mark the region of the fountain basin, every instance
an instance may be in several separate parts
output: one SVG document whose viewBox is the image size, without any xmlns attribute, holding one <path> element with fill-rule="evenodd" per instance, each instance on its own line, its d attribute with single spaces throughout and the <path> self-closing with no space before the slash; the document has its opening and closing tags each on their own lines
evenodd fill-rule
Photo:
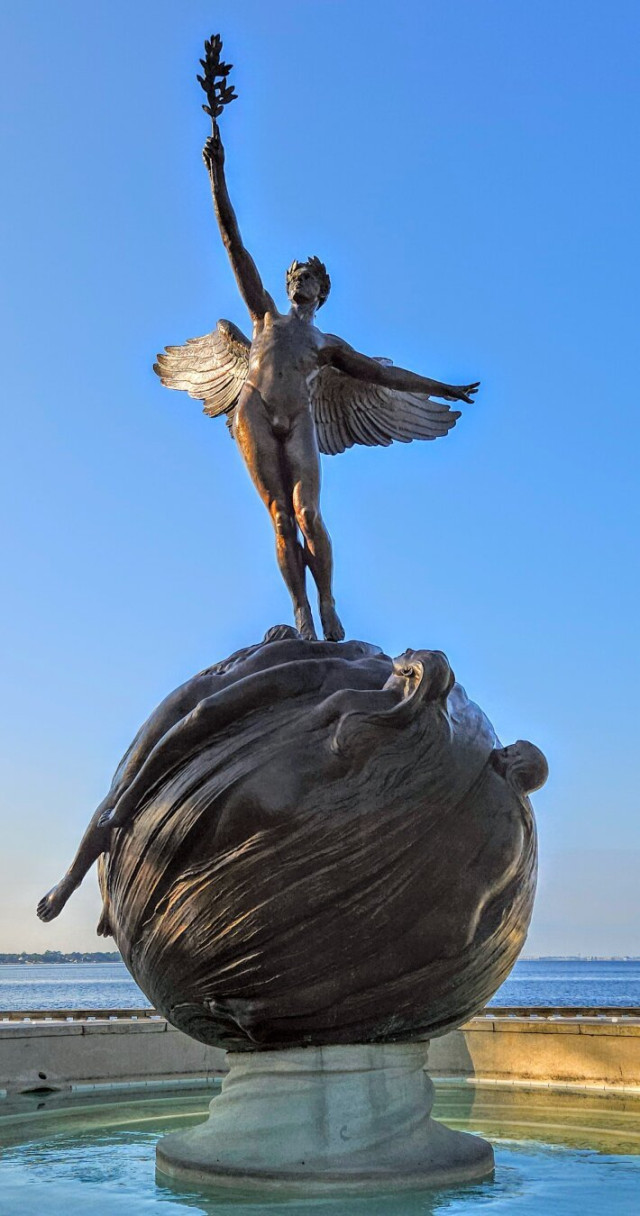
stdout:
<svg viewBox="0 0 640 1216">
<path fill-rule="evenodd" d="M 208 1216 L 348 1216 L 481 1216 L 490 1201 L 495 1216 L 538 1216 L 546 1211 L 558 1216 L 583 1216 L 590 1212 L 606 1212 L 608 1216 L 626 1216 L 636 1209 L 640 1183 L 640 1101 L 636 1096 L 587 1091 L 564 1093 L 547 1089 L 435 1081 L 434 1116 L 453 1129 L 482 1135 L 493 1144 L 496 1166 L 493 1179 L 441 1189 L 414 1189 L 391 1194 L 382 1186 L 369 1196 L 287 1197 L 276 1193 L 234 1192 L 233 1199 L 224 1188 L 205 1190 L 155 1175 L 154 1160 L 158 1138 L 204 1122 L 215 1086 L 114 1089 L 83 1093 L 17 1096 L 0 1101 L 0 1190 L 3 1216 L 84 1216 L 93 1209 L 109 1216 L 182 1216 L 193 1211 Z"/>
</svg>

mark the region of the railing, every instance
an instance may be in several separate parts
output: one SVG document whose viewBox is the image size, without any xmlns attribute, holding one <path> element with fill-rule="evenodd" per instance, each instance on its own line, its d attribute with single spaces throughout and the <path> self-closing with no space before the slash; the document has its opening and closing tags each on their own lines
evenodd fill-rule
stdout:
<svg viewBox="0 0 640 1216">
<path fill-rule="evenodd" d="M 0 1011 L 0 1022 L 51 1021 L 121 1020 L 164 1019 L 154 1008 L 109 1009 L 53 1009 L 44 1010 L 32 1010 Z"/>
<path fill-rule="evenodd" d="M 598 1017 L 607 1018 L 625 1018 L 640 1019 L 640 1007 L 616 1006 L 520 1006 L 487 1006 L 478 1017 L 492 1017 L 539 1018 L 548 1019 L 585 1017 L 590 1018 Z"/>
<path fill-rule="evenodd" d="M 640 1019 L 640 1007 L 598 1006 L 496 1006 L 487 1006 L 478 1016 L 488 1018 L 579 1018 Z M 140 1020 L 145 1019 L 164 1020 L 162 1015 L 153 1008 L 110 1009 L 61 1009 L 0 1011 L 0 1022 L 84 1021 L 101 1020 Z"/>
</svg>

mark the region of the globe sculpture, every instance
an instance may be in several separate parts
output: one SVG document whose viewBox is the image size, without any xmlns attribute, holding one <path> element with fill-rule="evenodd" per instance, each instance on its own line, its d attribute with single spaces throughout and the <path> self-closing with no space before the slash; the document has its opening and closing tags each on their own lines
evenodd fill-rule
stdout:
<svg viewBox="0 0 640 1216">
<path fill-rule="evenodd" d="M 212 1126 L 168 1137 L 158 1147 L 161 1169 L 179 1175 L 333 1179 L 355 1185 L 369 1179 L 446 1181 L 485 1174 L 492 1167 L 492 1150 L 484 1141 L 442 1128 L 429 1117 L 432 1094 L 424 1069 L 424 1040 L 458 1026 L 483 1006 L 506 977 L 524 942 L 532 910 L 536 870 L 536 833 L 527 792 L 544 782 L 547 764 L 537 748 L 523 740 L 503 749 L 486 717 L 457 682 L 441 651 L 409 651 L 394 660 L 366 642 L 308 642 L 288 625 L 271 630 L 265 640 L 198 674 L 166 699 L 138 733 L 87 833 L 94 854 L 100 850 L 104 905 L 99 931 L 113 936 L 136 982 L 170 1022 L 198 1040 L 229 1049 L 231 1069 L 221 1096 L 212 1102 Z M 340 1108 L 318 1139 L 317 1093 Z M 297 1135 L 282 1133 L 293 1121 Z"/>
<path fill-rule="evenodd" d="M 105 914 L 127 966 L 151 1001 L 175 1025 L 201 1041 L 239 1051 L 426 1038 L 457 1025 L 484 1005 L 506 977 L 524 941 L 532 909 L 536 860 L 535 829 L 525 788 L 538 784 L 538 753 L 528 744 L 502 750 L 486 717 L 465 695 L 441 652 L 408 652 L 395 661 L 365 643 L 308 643 L 283 626 L 283 640 L 268 640 L 197 676 L 166 701 L 145 726 L 144 761 L 117 784 L 110 822 L 115 836 L 104 865 Z"/>
</svg>

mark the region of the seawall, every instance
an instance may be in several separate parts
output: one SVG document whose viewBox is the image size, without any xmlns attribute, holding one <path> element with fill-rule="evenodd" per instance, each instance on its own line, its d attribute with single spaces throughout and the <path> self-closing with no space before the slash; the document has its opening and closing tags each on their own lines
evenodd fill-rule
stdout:
<svg viewBox="0 0 640 1216">
<path fill-rule="evenodd" d="M 79 1016 L 66 1013 L 7 1015 L 0 1022 L 0 1089 L 6 1093 L 130 1085 L 151 1085 L 211 1079 L 226 1072 L 224 1051 L 195 1042 L 149 1010 Z M 635 1015 L 551 1016 L 496 1015 L 491 1012 L 473 1019 L 459 1030 L 433 1040 L 428 1047 L 428 1072 L 434 1077 L 452 1077 L 490 1084 L 588 1088 L 640 1093 L 640 1011 Z"/>
</svg>

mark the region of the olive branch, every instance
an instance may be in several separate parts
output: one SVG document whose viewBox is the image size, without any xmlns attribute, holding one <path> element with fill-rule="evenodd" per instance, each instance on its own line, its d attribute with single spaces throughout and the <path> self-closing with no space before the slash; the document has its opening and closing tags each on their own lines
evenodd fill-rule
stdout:
<svg viewBox="0 0 640 1216">
<path fill-rule="evenodd" d="M 237 95 L 227 79 L 233 65 L 223 62 L 220 57 L 222 50 L 222 40 L 219 34 L 215 34 L 204 42 L 205 58 L 200 60 L 205 75 L 198 75 L 197 78 L 207 97 L 208 104 L 203 104 L 202 108 L 211 117 L 212 125 L 215 131 L 217 119 L 222 112 L 224 107 L 236 99 Z"/>
</svg>

